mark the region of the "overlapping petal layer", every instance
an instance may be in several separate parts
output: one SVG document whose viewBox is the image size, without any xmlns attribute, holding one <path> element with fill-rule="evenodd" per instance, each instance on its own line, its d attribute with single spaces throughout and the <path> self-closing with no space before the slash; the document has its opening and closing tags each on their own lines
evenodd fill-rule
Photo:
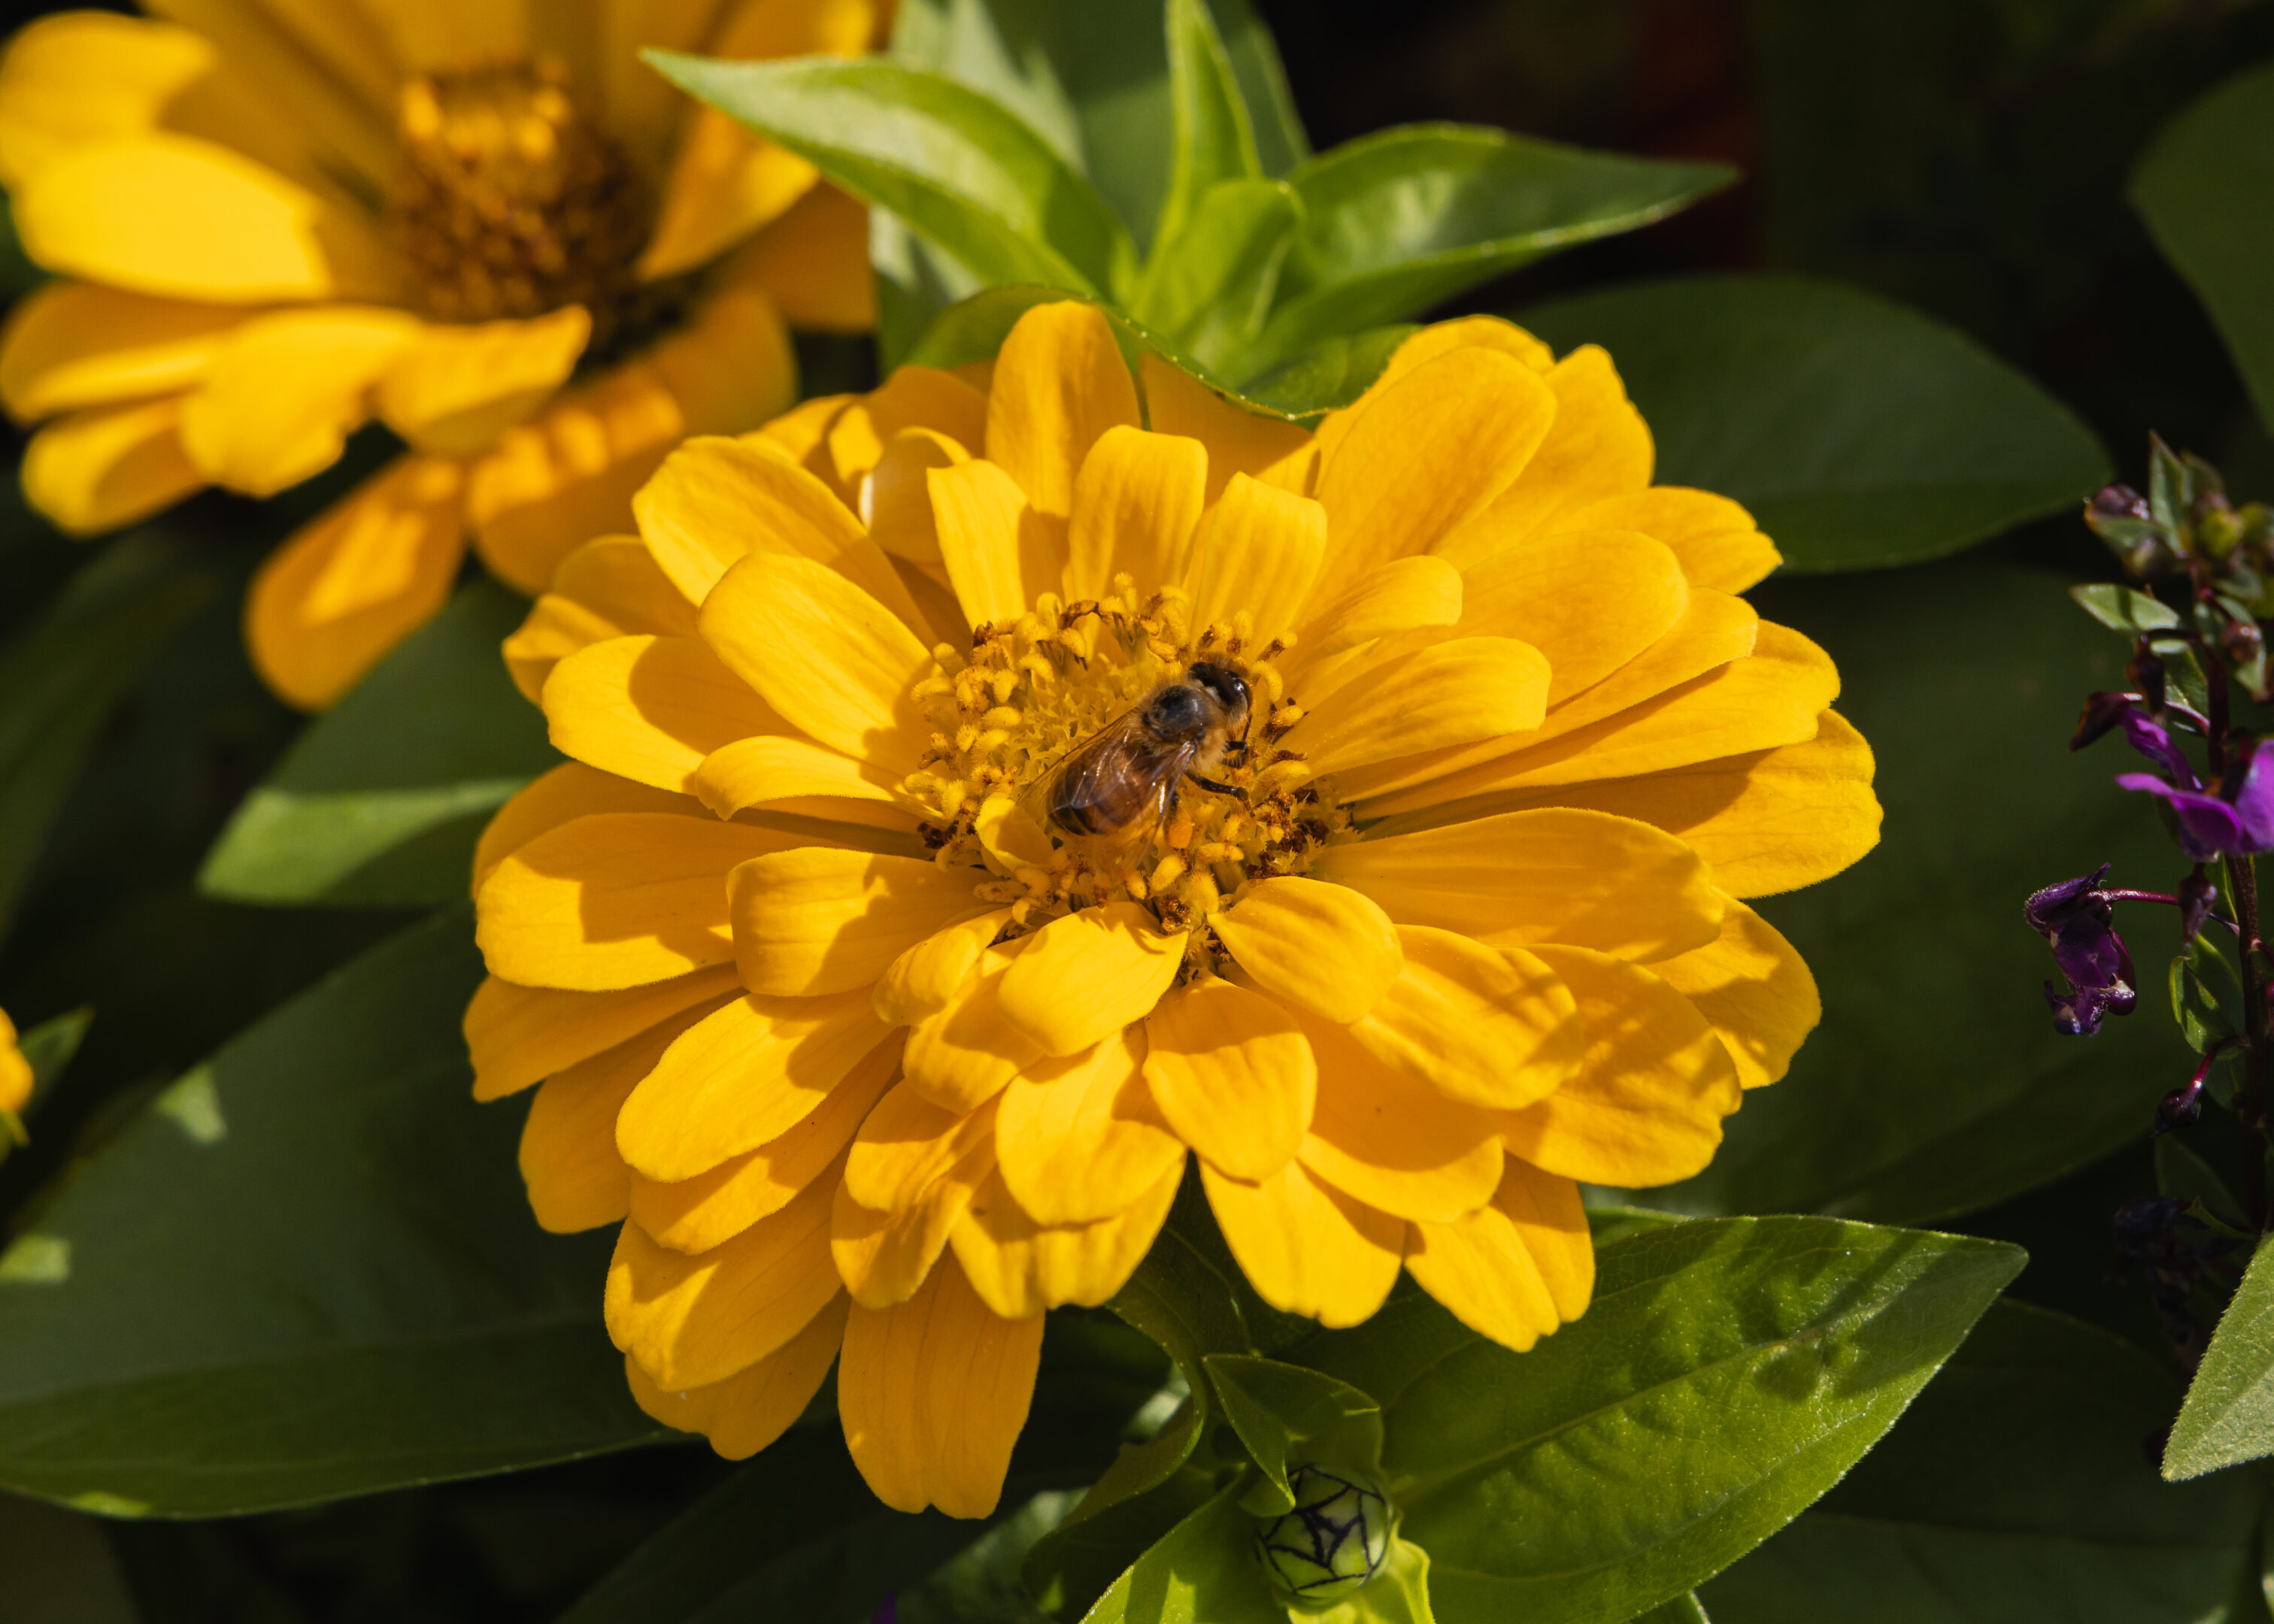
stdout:
<svg viewBox="0 0 2274 1624">
<path fill-rule="evenodd" d="M 1369 1316 L 1404 1270 L 1479 1332 L 1520 1350 L 1585 1309 L 1593 1274 L 1578 1183 L 1648 1185 L 1695 1172 L 1747 1088 L 1775 1080 L 1819 1014 L 1806 966 L 1742 897 L 1808 883 L 1854 861 L 1877 837 L 1869 750 L 1837 715 L 1830 661 L 1733 597 L 1775 560 L 1740 508 L 1711 495 L 1649 485 L 1650 438 L 1600 350 L 1562 358 L 1505 323 L 1471 318 L 1417 334 L 1366 396 L 1310 430 L 1252 417 L 1157 363 L 1133 380 L 1101 315 L 1072 301 L 1030 311 L 989 369 L 901 372 L 870 396 L 810 402 L 756 433 L 676 451 L 637 500 L 640 537 L 603 536 L 568 558 L 508 652 L 574 764 L 505 808 L 482 852 L 481 939 L 493 975 L 467 1018 L 486 1097 L 546 1080 L 523 1155 L 548 1222 L 625 1221 L 608 1314 L 644 1405 L 734 1454 L 762 1444 L 840 1340 L 839 1404 L 856 1461 L 890 1504 L 985 1513 L 1023 1417 L 1043 1311 L 1108 1299 L 1139 1265 L 1192 1169 L 1235 1259 L 1273 1306 L 1341 1327 Z M 1146 704 L 1201 661 L 1236 676 L 1246 699 L 1182 756 Z M 1078 823 L 1058 812 L 1066 763 L 1108 735 L 1135 791 Z"/>
</svg>

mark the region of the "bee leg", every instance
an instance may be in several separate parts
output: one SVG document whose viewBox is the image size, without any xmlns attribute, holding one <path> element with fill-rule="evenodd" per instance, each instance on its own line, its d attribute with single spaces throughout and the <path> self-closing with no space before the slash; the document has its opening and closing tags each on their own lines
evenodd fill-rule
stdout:
<svg viewBox="0 0 2274 1624">
<path fill-rule="evenodd" d="M 1214 793 L 1237 798 L 1239 792 L 1234 786 L 1193 774 L 1190 776 L 1192 781 Z"/>
</svg>

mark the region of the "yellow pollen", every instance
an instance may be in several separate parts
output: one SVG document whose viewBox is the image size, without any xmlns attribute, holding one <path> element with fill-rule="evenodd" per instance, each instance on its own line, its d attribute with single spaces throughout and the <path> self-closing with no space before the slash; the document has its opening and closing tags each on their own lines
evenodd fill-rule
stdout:
<svg viewBox="0 0 2274 1624">
<path fill-rule="evenodd" d="M 606 330 L 626 320 L 635 291 L 631 266 L 651 223 L 649 199 L 627 154 L 576 104 L 562 65 L 550 59 L 506 56 L 455 71 L 415 77 L 403 86 L 399 112 L 401 161 L 391 194 L 394 220 L 420 301 L 434 318 L 469 321 L 533 317 L 573 304 L 585 305 L 594 318 L 596 349 Z"/>
<path fill-rule="evenodd" d="M 1125 898 L 1146 906 L 1164 930 L 1190 930 L 1185 976 L 1213 969 L 1217 951 L 1205 923 L 1239 887 L 1259 878 L 1305 873 L 1320 848 L 1350 836 L 1351 822 L 1299 755 L 1277 742 L 1302 712 L 1284 698 L 1279 672 L 1266 660 L 1285 651 L 1283 640 L 1257 650 L 1246 611 L 1190 635 L 1190 602 L 1176 590 L 1141 598 L 1124 576 L 1109 594 L 1067 607 L 1049 593 L 1017 620 L 977 627 L 968 650 L 944 645 L 934 650 L 935 667 L 911 688 L 930 727 L 930 748 L 901 787 L 931 808 L 924 839 L 940 864 L 975 869 L 979 899 L 1011 910 L 1005 937 L 1026 934 L 1077 909 Z M 1236 747 L 1210 775 L 1228 793 L 1183 780 L 1165 818 L 1145 817 L 1113 833 L 1077 837 L 1050 826 L 1049 788 L 1058 765 L 1130 710 L 1148 692 L 1203 657 L 1235 665 L 1255 700 L 1245 753 Z"/>
</svg>

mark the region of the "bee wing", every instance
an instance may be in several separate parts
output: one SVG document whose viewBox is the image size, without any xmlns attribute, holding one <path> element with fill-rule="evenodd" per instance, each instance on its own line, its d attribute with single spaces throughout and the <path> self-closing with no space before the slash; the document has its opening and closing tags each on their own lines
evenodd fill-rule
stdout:
<svg viewBox="0 0 2274 1624">
<path fill-rule="evenodd" d="M 1044 821 L 1070 834 L 1101 834 L 1150 827 L 1161 817 L 1169 795 L 1197 755 L 1197 743 L 1161 741 L 1147 730 L 1133 710 L 1114 721 L 1060 763 L 1044 780 Z"/>
</svg>

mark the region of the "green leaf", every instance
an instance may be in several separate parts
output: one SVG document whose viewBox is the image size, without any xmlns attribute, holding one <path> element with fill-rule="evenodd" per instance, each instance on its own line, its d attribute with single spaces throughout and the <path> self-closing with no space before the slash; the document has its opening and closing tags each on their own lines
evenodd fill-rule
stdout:
<svg viewBox="0 0 2274 1624">
<path fill-rule="evenodd" d="M 2057 972 L 2046 944 L 2020 918 L 2022 902 L 2037 888 L 2112 863 L 2115 883 L 2166 889 L 2187 868 L 2148 808 L 2111 781 L 2133 759 L 2116 740 L 2073 754 L 2066 748 L 2083 693 L 2123 686 L 2124 646 L 2073 609 L 2061 573 L 1967 558 L 1865 580 L 1773 581 L 1751 595 L 1766 618 L 1795 627 L 1826 649 L 1841 672 L 1841 710 L 1872 746 L 1886 819 L 1880 846 L 1839 876 L 1758 905 L 1812 967 L 1826 1011 L 1782 1082 L 1749 1094 L 1709 1169 L 1694 1179 L 1634 1199 L 1684 1213 L 1822 1211 L 1879 1222 L 1917 1222 L 1981 1207 L 2041 1184 L 2142 1134 L 2159 1094 L 2177 1084 L 2178 1037 L 2165 999 L 2152 995 L 2089 1040 L 2056 1034 L 2039 989 Z M 2138 965 L 2164 963 L 2179 949 L 2173 909 L 2120 904 L 2119 926 Z"/>
<path fill-rule="evenodd" d="M 1637 1617 L 1630 1624 L 1713 1624 L 1696 1593 L 1675 1598 Z"/>
<path fill-rule="evenodd" d="M 1357 399 L 1382 372 L 1395 351 L 1418 328 L 1401 323 L 1328 338 L 1254 378 L 1239 392 L 1243 398 L 1289 417 L 1305 417 L 1344 406 Z"/>
<path fill-rule="evenodd" d="M 1278 1515 L 1291 1508 L 1296 1500 L 1287 1478 L 1290 1464 L 1313 1461 L 1371 1472 L 1378 1469 L 1382 1439 L 1379 1406 L 1367 1395 L 1334 1378 L 1299 1366 L 1251 1356 L 1209 1355 L 1203 1364 L 1227 1418 L 1261 1473 L 1270 1492 L 1249 1497 L 1246 1507 L 1259 1515 Z"/>
<path fill-rule="evenodd" d="M 2141 1446 L 2168 1421 L 2179 1385 L 2163 1362 L 2107 1332 L 2031 1305 L 1998 1304 L 1883 1443 L 1809 1513 L 1704 1589 L 1716 1624 L 2195 1624 L 2221 1615 L 2233 1576 L 2252 1553 L 2260 1485 L 2240 1475 L 2179 1488 L 2160 1482 Z"/>
<path fill-rule="evenodd" d="M 1083 1624 L 1286 1624 L 1289 1611 L 1277 1601 L 1253 1551 L 1256 1521 L 1239 1507 L 1237 1483 L 1184 1518 L 1140 1557 L 1082 1617 Z"/>
<path fill-rule="evenodd" d="M 2167 978 L 2171 1006 L 2182 1036 L 2191 1049 L 2201 1054 L 2219 1040 L 2240 1035 L 2240 1027 L 2231 1009 L 2241 1002 L 2242 990 L 2232 967 L 2205 937 L 2199 936 L 2172 960 Z"/>
<path fill-rule="evenodd" d="M 390 654 L 333 710 L 312 721 L 266 781 L 245 798 L 207 857 L 199 882 L 207 894 L 250 902 L 439 905 L 464 896 L 475 843 L 493 810 L 525 783 L 561 760 L 547 741 L 544 716 L 513 687 L 498 647 L 527 613 L 527 602 L 486 578 L 463 587 L 444 611 Z"/>
<path fill-rule="evenodd" d="M 875 58 L 845 62 L 824 57 L 729 63 L 651 49 L 644 56 L 674 84 L 804 157 L 843 189 L 899 216 L 989 284 L 1041 282 L 1081 292 L 1122 296 L 1134 281 L 1134 251 L 1127 232 L 1103 198 L 1034 129 L 996 102 L 937 73 Z"/>
<path fill-rule="evenodd" d="M 90 1005 L 50 1019 L 19 1034 L 17 1047 L 33 1071 L 33 1088 L 20 1113 L 0 1112 L 0 1156 L 4 1156 L 11 1145 L 26 1142 L 24 1120 L 35 1113 L 50 1094 L 91 1027 L 94 1011 Z"/>
<path fill-rule="evenodd" d="M 0 932 L 4 932 L 49 832 L 116 706 L 175 635 L 218 590 L 215 575 L 198 566 L 190 550 L 143 534 L 113 544 L 78 572 L 46 611 L 0 650 Z"/>
<path fill-rule="evenodd" d="M 2173 1483 L 2196 1477 L 2228 1466 L 2274 1454 L 2274 1246 L 2261 1241 L 2234 1297 L 2219 1321 L 2179 1413 L 2163 1457 L 2163 1475 Z"/>
<path fill-rule="evenodd" d="M 1799 278 L 1713 276 L 1632 285 L 1529 309 L 1517 319 L 1561 350 L 1586 342 L 1605 345 L 1656 440 L 1658 481 L 1711 489 L 1746 504 L 1796 573 L 1877 568 L 1943 556 L 2082 499 L 2110 477 L 2106 458 L 2091 432 L 2063 405 L 1954 329 L 1849 287 Z"/>
<path fill-rule="evenodd" d="M 1283 272 L 1280 303 L 1247 360 L 1250 372 L 1261 372 L 1331 336 L 1412 319 L 1469 288 L 1576 244 L 1648 225 L 1731 182 L 1734 172 L 1720 165 L 1669 163 L 1593 152 L 1483 128 L 1445 124 L 1402 125 L 1352 141 L 1298 166 L 1289 176 L 1306 210 L 1305 226 Z"/>
<path fill-rule="evenodd" d="M 1171 109 L 1171 158 L 1170 180 L 1151 240 L 1155 257 L 1175 246 L 1186 228 L 1237 193 L 1209 194 L 1220 184 L 1259 179 L 1264 175 L 1252 126 L 1228 53 L 1205 0 L 1165 0 L 1164 19 Z M 1151 320 L 1141 304 L 1140 318 Z"/>
<path fill-rule="evenodd" d="M 2151 596 L 2120 584 L 2075 585 L 2068 590 L 2072 598 L 2100 624 L 2129 635 L 2181 626 L 2180 615 Z"/>
<path fill-rule="evenodd" d="M 2176 1133 L 2166 1133 L 2155 1139 L 2154 1156 L 2158 1193 L 2169 1197 L 2194 1201 L 2230 1227 L 2240 1228 L 2243 1207 L 2222 1177 Z"/>
<path fill-rule="evenodd" d="M 1342 1602 L 1321 1609 L 1288 1609 L 1288 1618 L 1304 1624 L 1435 1624 L 1429 1600 L 1427 1553 L 1419 1546 L 1394 1535 L 1382 1569 L 1362 1589 Z"/>
<path fill-rule="evenodd" d="M 463 908 L 404 930 L 273 1013 L 169 1086 L 57 1192 L 0 1258 L 0 1486 L 108 1513 L 208 1516 L 260 1510 L 571 1458 L 659 1437 L 630 1401 L 599 1313 L 607 1237 L 551 1237 L 536 1228 L 514 1167 L 520 1111 L 474 1104 L 458 1020 L 482 972 Z"/>
<path fill-rule="evenodd" d="M 1134 308 L 1135 318 L 1205 367 L 1216 369 L 1242 351 L 1260 331 L 1300 218 L 1301 204 L 1286 182 L 1234 178 L 1216 183 L 1205 191 L 1191 218 L 1149 263 Z"/>
<path fill-rule="evenodd" d="M 1605 1247 L 1587 1313 L 1521 1356 L 1472 1334 L 1431 1357 L 1384 1406 L 1384 1476 L 1404 1536 L 1431 1553 L 1430 1598 L 1441 1624 L 1525 1618 L 1543 1624 L 1623 1620 L 1686 1591 L 1743 1553 L 1824 1493 L 1890 1426 L 2025 1260 L 2018 1248 L 1983 1240 L 1808 1218 L 1770 1218 L 1675 1224 Z"/>
<path fill-rule="evenodd" d="M 2231 79 L 2198 100 L 2168 124 L 2142 157 L 2131 179 L 2131 195 L 2157 244 L 2203 302 L 2248 387 L 2262 424 L 2274 430 L 2274 292 L 2266 286 L 2264 268 L 2274 251 L 2274 223 L 2268 220 L 2264 201 L 2274 186 L 2274 69 L 2262 66 Z"/>
</svg>

